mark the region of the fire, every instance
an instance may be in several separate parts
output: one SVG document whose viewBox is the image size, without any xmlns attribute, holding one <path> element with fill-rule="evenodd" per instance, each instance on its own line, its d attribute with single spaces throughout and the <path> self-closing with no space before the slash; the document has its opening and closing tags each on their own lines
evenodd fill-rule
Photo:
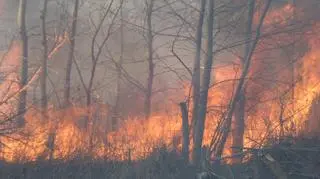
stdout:
<svg viewBox="0 0 320 179">
<path fill-rule="evenodd" d="M 320 45 L 320 35 L 318 31 L 320 26 L 320 24 L 315 24 L 310 32 L 308 32 L 307 37 L 309 44 L 309 52 L 303 57 L 302 62 L 302 66 L 300 70 L 301 81 L 298 84 L 296 88 L 297 98 L 296 102 L 298 106 L 302 106 L 298 116 L 294 117 L 297 124 L 296 126 L 303 126 L 303 124 L 306 119 L 313 101 L 320 93 L 320 62 L 319 64 L 320 57 L 320 53 L 319 49 Z"/>
<path fill-rule="evenodd" d="M 53 107 L 49 108 L 47 120 L 43 122 L 40 111 L 35 107 L 29 110 L 26 115 L 27 124 L 23 130 L 18 133 L 0 137 L 1 141 L 4 145 L 1 149 L 1 156 L 4 160 L 12 162 L 21 161 L 31 161 L 48 158 L 48 141 L 49 131 L 54 133 L 54 146 L 53 155 L 54 159 L 67 160 L 79 156 L 89 154 L 94 157 L 112 160 L 136 160 L 143 159 L 149 156 L 155 148 L 164 145 L 172 149 L 181 149 L 182 142 L 181 129 L 181 117 L 178 105 L 170 103 L 170 113 L 162 112 L 155 113 L 147 120 L 136 117 L 130 117 L 126 120 L 122 121 L 120 127 L 115 131 L 109 131 L 110 123 L 106 120 L 108 116 L 108 106 L 100 104 L 95 104 L 89 108 L 81 106 L 74 106 L 67 109 L 57 109 Z M 295 99 L 284 98 L 279 103 L 279 97 L 288 87 L 279 85 L 277 87 L 262 82 L 257 85 L 248 85 L 248 91 L 258 97 L 260 101 L 267 101 L 256 105 L 249 101 L 250 105 L 255 106 L 254 110 L 246 113 L 245 147 L 254 147 L 261 146 L 270 134 L 278 134 L 280 130 L 279 118 L 283 118 L 286 127 L 295 126 L 296 131 L 302 131 L 304 121 L 308 119 L 308 115 L 313 101 L 320 93 L 320 65 L 319 61 L 320 55 L 320 35 L 318 31 L 320 24 L 315 24 L 312 30 L 306 33 L 305 38 L 310 48 L 308 52 L 300 59 L 295 71 L 302 77 L 294 87 Z M 210 144 L 211 138 L 218 121 L 225 111 L 234 89 L 241 71 L 238 65 L 232 65 L 215 68 L 214 75 L 215 84 L 209 89 L 208 104 L 208 112 L 203 142 L 204 146 Z M 17 78 L 15 71 L 19 64 L 18 58 L 21 53 L 20 45 L 12 45 L 0 69 L 1 72 L 10 72 L 0 86 L 0 96 L 2 100 L 4 96 L 17 91 L 17 87 L 11 86 L 11 81 Z M 294 7 L 289 4 L 280 10 L 276 10 L 269 13 L 266 23 L 284 25 L 289 15 L 293 13 Z M 258 69 L 265 67 L 254 61 L 253 68 L 250 72 L 250 77 L 254 78 Z M 272 86 L 269 91 L 259 94 L 257 89 L 259 85 L 266 86 Z M 93 122 L 93 128 L 88 127 L 88 110 L 98 116 L 92 116 Z M 277 73 L 277 80 L 287 76 L 288 70 Z M 189 96 L 189 85 L 186 85 L 184 90 L 185 96 Z M 9 108 L 2 104 L 1 111 L 10 112 Z M 282 112 L 281 105 L 286 105 Z M 239 59 L 233 61 L 239 63 Z M 226 154 L 231 151 L 226 150 Z M 177 94 L 168 94 L 174 96 Z M 226 148 L 230 147 L 229 143 Z"/>
<path fill-rule="evenodd" d="M 13 137 L 21 140 L 15 140 L 11 138 L 2 137 L 1 141 L 7 145 L 1 152 L 3 158 L 7 161 L 33 161 L 45 156 L 47 149 L 46 144 L 50 129 L 55 128 L 55 143 L 54 158 L 64 160 L 88 152 L 89 145 L 88 140 L 89 132 L 81 124 L 83 118 L 87 116 L 87 111 L 86 107 L 73 107 L 65 110 L 53 109 L 48 110 L 48 123 L 41 121 L 41 114 L 36 108 L 29 110 L 26 115 L 27 124 L 22 133 L 13 135 Z M 99 113 L 104 114 L 96 121 L 95 130 L 93 156 L 117 160 L 134 160 L 146 158 L 155 148 L 164 145 L 170 148 L 181 148 L 181 118 L 178 106 L 170 108 L 177 111 L 170 114 L 155 114 L 147 121 L 138 118 L 134 118 L 126 120 L 117 131 L 110 132 L 106 133 L 106 127 L 109 125 L 100 120 L 107 118 L 107 107 L 103 106 L 95 106 L 93 112 L 99 109 Z M 230 79 L 226 79 L 224 74 L 232 74 L 235 69 L 229 67 L 219 68 L 216 78 L 223 77 L 220 84 L 212 87 L 209 100 L 209 105 L 213 107 L 206 124 L 206 130 L 204 144 L 209 145 L 211 134 L 215 127 L 215 122 L 224 105 L 223 100 L 225 103 L 228 93 L 223 93 L 223 89 L 227 86 L 233 85 L 234 81 Z"/>
</svg>

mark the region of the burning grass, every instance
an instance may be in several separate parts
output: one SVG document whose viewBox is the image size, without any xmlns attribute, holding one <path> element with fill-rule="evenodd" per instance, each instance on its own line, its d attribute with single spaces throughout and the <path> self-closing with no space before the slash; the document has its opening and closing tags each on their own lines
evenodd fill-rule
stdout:
<svg viewBox="0 0 320 179">
<path fill-rule="evenodd" d="M 48 141 L 53 143 L 53 159 L 66 161 L 77 157 L 89 155 L 95 159 L 101 159 L 118 161 L 135 160 L 142 160 L 148 158 L 157 147 L 165 145 L 168 149 L 180 151 L 181 147 L 181 118 L 178 105 L 173 104 L 169 114 L 165 112 L 154 114 L 147 120 L 131 116 L 126 120 L 122 121 L 118 129 L 110 132 L 110 123 L 108 117 L 108 106 L 100 104 L 95 104 L 89 107 L 77 106 L 65 109 L 50 108 L 47 112 L 47 117 L 43 121 L 40 110 L 35 107 L 31 108 L 26 115 L 26 126 L 17 133 L 0 137 L 2 143 L 1 154 L 2 159 L 8 162 L 17 162 L 34 161 L 42 159 L 48 159 L 49 146 Z M 285 127 L 285 133 L 296 135 L 303 130 L 304 123 L 307 119 L 312 105 L 312 101 L 316 98 L 320 91 L 320 76 L 319 72 L 320 66 L 319 60 L 320 56 L 319 30 L 319 24 L 314 24 L 312 29 L 305 34 L 304 39 L 309 45 L 309 50 L 299 61 L 295 70 L 301 78 L 294 86 L 295 97 L 291 100 L 284 94 L 288 89 L 288 85 L 275 85 L 275 83 L 266 83 L 260 82 L 250 87 L 250 80 L 247 81 L 249 91 L 254 93 L 256 88 L 260 90 L 260 86 L 269 86 L 267 91 L 257 93 L 258 99 L 248 99 L 248 104 L 253 106 L 254 110 L 248 109 L 244 142 L 246 147 L 261 147 L 270 137 L 279 136 L 281 130 Z M 214 70 L 215 85 L 210 88 L 208 100 L 208 112 L 204 137 L 204 145 L 208 145 L 217 123 L 225 111 L 236 84 L 240 69 L 233 66 L 220 67 Z M 17 60 L 21 52 L 19 45 L 13 45 L 7 55 L 0 68 L 1 72 L 10 72 L 1 85 L 1 99 L 9 93 L 14 93 L 17 89 L 11 86 L 12 79 L 18 78 L 15 69 L 20 64 Z M 281 11 L 270 14 L 266 25 L 273 19 L 282 27 L 287 20 L 288 14 L 293 14 L 293 7 L 285 6 Z M 258 67 L 251 70 L 249 79 L 255 78 L 260 69 L 270 68 L 265 64 L 260 62 L 258 53 L 253 61 L 253 65 Z M 274 75 L 275 81 L 288 77 L 288 70 L 282 70 L 282 66 L 275 67 L 280 71 Z M 0 108 L 2 113 L 11 112 L 6 104 L 1 104 Z M 229 154 L 230 140 L 224 153 Z M 190 94 L 187 86 L 181 93 Z M 287 17 L 281 17 L 284 12 Z M 9 70 L 10 63 L 14 65 Z M 261 42 L 261 48 L 265 48 Z M 177 94 L 169 94 L 174 96 Z"/>
</svg>

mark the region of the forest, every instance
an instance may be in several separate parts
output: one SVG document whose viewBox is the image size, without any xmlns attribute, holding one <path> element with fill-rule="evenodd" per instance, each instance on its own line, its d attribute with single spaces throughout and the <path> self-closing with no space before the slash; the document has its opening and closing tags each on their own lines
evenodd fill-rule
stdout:
<svg viewBox="0 0 320 179">
<path fill-rule="evenodd" d="M 0 179 L 66 179 L 72 178 L 95 179 L 263 179 L 320 179 L 320 49 L 320 0 L 314 0 L 20 0 L 0 0 Z"/>
</svg>

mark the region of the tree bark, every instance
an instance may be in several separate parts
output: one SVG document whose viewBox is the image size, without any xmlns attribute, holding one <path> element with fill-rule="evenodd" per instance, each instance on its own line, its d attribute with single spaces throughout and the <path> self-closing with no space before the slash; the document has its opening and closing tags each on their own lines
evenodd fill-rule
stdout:
<svg viewBox="0 0 320 179">
<path fill-rule="evenodd" d="M 43 8 L 41 13 L 40 20 L 41 18 L 42 38 L 43 56 L 42 60 L 41 69 L 42 69 L 40 77 L 40 81 L 41 99 L 41 116 L 43 121 L 48 119 L 47 112 L 48 101 L 47 98 L 47 71 L 48 51 L 47 39 L 46 24 L 47 8 L 48 0 L 44 0 Z M 52 125 L 48 124 L 50 125 L 49 132 L 47 140 L 47 145 L 49 161 L 52 161 L 54 152 L 54 148 L 55 134 L 54 128 L 55 124 Z"/>
<path fill-rule="evenodd" d="M 78 16 L 79 0 L 75 0 L 74 9 L 73 11 L 72 24 L 70 38 L 70 44 L 69 55 L 66 68 L 66 74 L 64 90 L 64 97 L 65 103 L 64 101 L 64 106 L 68 106 L 70 105 L 70 101 L 71 75 L 72 67 L 74 56 L 75 42 L 75 38 L 77 30 L 77 20 Z"/>
<path fill-rule="evenodd" d="M 47 118 L 46 117 L 47 109 L 48 102 L 47 101 L 47 68 L 48 54 L 47 35 L 46 28 L 46 24 L 47 8 L 48 0 L 44 0 L 44 3 L 40 19 L 41 19 L 42 37 L 43 55 L 41 68 L 42 68 L 40 79 L 41 100 L 42 118 L 43 119 Z"/>
<path fill-rule="evenodd" d="M 123 6 L 121 6 L 120 13 L 121 18 L 120 31 L 120 57 L 118 62 L 116 66 L 117 74 L 117 78 L 116 95 L 116 99 L 113 113 L 112 120 L 112 130 L 114 130 L 117 128 L 117 124 L 119 119 L 120 113 L 119 115 L 120 109 L 120 98 L 121 94 L 122 68 L 123 59 L 124 51 L 124 36 L 123 25 L 124 27 L 123 20 Z"/>
<path fill-rule="evenodd" d="M 182 152 L 183 160 L 184 158 L 186 164 L 189 163 L 189 147 L 190 143 L 189 136 L 189 126 L 188 113 L 187 106 L 185 102 L 181 102 L 180 105 L 181 112 L 182 116 L 182 133 L 183 139 L 182 148 Z"/>
<path fill-rule="evenodd" d="M 256 46 L 260 39 L 261 29 L 266 15 L 269 9 L 272 0 L 268 0 L 265 8 L 259 20 L 258 26 L 256 31 L 256 35 L 252 45 L 249 51 L 248 55 L 245 59 L 244 67 L 242 71 L 240 79 L 235 91 L 234 95 L 231 100 L 229 106 L 226 116 L 224 119 L 222 126 L 223 128 L 223 132 L 220 140 L 219 141 L 218 145 L 216 148 L 215 154 L 217 158 L 220 158 L 223 152 L 224 147 L 228 137 L 231 125 L 232 116 L 236 106 L 236 103 L 238 100 L 244 85 L 245 79 L 248 73 L 251 63 L 252 56 L 255 50 Z"/>
<path fill-rule="evenodd" d="M 198 108 L 200 93 L 200 67 L 201 53 L 202 39 L 203 29 L 202 31 L 204 18 L 206 0 L 201 0 L 201 7 L 199 17 L 196 34 L 196 51 L 194 63 L 192 81 L 193 94 L 192 97 L 193 104 L 192 115 L 192 126 L 193 130 L 192 134 L 193 136 L 193 140 L 195 140 L 195 128 L 197 120 Z"/>
<path fill-rule="evenodd" d="M 154 71 L 153 52 L 153 43 L 152 24 L 152 16 L 153 10 L 154 0 L 150 0 L 148 1 L 147 2 L 147 33 L 148 57 L 148 73 L 147 86 L 145 98 L 144 107 L 145 118 L 147 119 L 150 117 L 151 111 L 152 92 L 154 76 Z"/>
<path fill-rule="evenodd" d="M 208 25 L 208 32 L 207 51 L 207 55 L 204 66 L 203 81 L 201 88 L 199 102 L 199 107 L 197 115 L 197 121 L 195 127 L 194 149 L 193 152 L 193 160 L 195 165 L 199 166 L 200 162 L 201 162 L 202 144 L 204 131 L 205 123 L 207 108 L 207 100 L 209 87 L 210 85 L 212 68 L 213 60 L 213 48 L 214 44 L 213 39 L 213 35 L 214 13 L 214 0 L 209 0 L 209 6 L 208 4 L 209 12 L 207 21 Z"/>
<path fill-rule="evenodd" d="M 289 35 L 292 35 L 293 40 L 292 47 L 290 64 L 291 70 L 291 83 L 290 87 L 292 88 L 291 94 L 292 106 L 292 111 L 295 111 L 295 86 L 296 82 L 295 81 L 296 79 L 295 74 L 295 70 L 296 66 L 295 66 L 297 58 L 297 51 L 296 47 L 297 41 L 296 43 L 297 38 L 295 34 L 295 32 Z M 294 23 L 297 23 L 297 15 L 296 11 L 297 7 L 297 3 L 296 0 L 292 0 L 293 9 L 293 13 L 292 15 Z"/>
<path fill-rule="evenodd" d="M 237 154 L 241 153 L 243 148 L 243 141 L 245 125 L 245 98 L 245 93 L 243 89 L 242 89 L 239 95 L 239 98 L 237 103 L 235 107 L 234 114 L 234 121 L 232 127 L 233 128 L 231 133 L 232 135 L 232 147 L 231 152 L 233 156 L 237 156 L 232 159 L 232 163 L 241 163 L 242 159 L 242 156 Z"/>
<path fill-rule="evenodd" d="M 20 78 L 19 83 L 20 89 L 25 87 L 27 85 L 28 75 L 28 37 L 26 27 L 26 8 L 27 0 L 20 0 L 19 4 L 18 17 L 17 19 L 20 32 L 20 37 L 22 49 L 22 56 L 20 62 L 21 67 L 20 70 Z M 17 109 L 18 117 L 17 121 L 18 127 L 23 127 L 25 123 L 25 120 L 24 115 L 26 111 L 27 99 L 27 89 L 20 91 L 19 96 L 18 106 Z"/>
<path fill-rule="evenodd" d="M 232 144 L 233 148 L 232 151 L 232 155 L 235 155 L 242 152 L 243 144 L 243 140 L 245 124 L 245 111 L 246 99 L 245 92 L 244 88 L 242 88 L 239 94 L 238 102 L 237 103 L 235 109 L 234 116 L 234 120 L 232 134 Z M 248 3 L 248 15 L 247 19 L 246 36 L 245 38 L 247 42 L 244 51 L 244 57 L 241 61 L 242 70 L 244 67 L 245 63 L 244 59 L 246 59 L 249 53 L 250 49 L 251 42 L 252 36 L 252 23 L 254 14 L 255 0 L 249 0 Z M 243 160 L 242 159 L 240 154 L 239 157 L 234 158 L 233 161 L 235 163 L 239 163 Z"/>
</svg>

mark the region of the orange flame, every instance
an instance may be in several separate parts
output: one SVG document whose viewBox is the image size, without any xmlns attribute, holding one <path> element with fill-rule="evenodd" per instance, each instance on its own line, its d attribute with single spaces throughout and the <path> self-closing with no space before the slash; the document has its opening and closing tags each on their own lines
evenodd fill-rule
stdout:
<svg viewBox="0 0 320 179">
<path fill-rule="evenodd" d="M 47 158 L 47 154 L 48 150 L 46 142 L 48 141 L 49 131 L 55 132 L 53 157 L 56 159 L 66 160 L 90 152 L 94 157 L 115 160 L 136 160 L 143 159 L 149 156 L 153 149 L 161 145 L 165 145 L 171 148 L 181 149 L 181 117 L 179 114 L 179 109 L 177 105 L 171 107 L 171 114 L 165 113 L 160 113 L 154 114 L 147 120 L 132 117 L 132 118 L 122 122 L 120 128 L 115 131 L 109 132 L 107 129 L 110 124 L 106 119 L 108 118 L 108 106 L 96 104 L 90 107 L 91 114 L 99 114 L 93 117 L 93 132 L 87 128 L 88 124 L 87 120 L 88 110 L 86 107 L 74 107 L 66 109 L 58 109 L 50 108 L 48 111 L 48 118 L 47 122 L 41 121 L 41 113 L 35 108 L 27 112 L 26 116 L 27 124 L 21 134 L 16 134 L 1 137 L 1 142 L 7 146 L 1 148 L 1 157 L 7 161 L 25 161 L 36 160 L 40 158 Z M 282 117 L 290 121 L 285 124 L 292 124 L 296 127 L 296 131 L 302 131 L 303 121 L 307 120 L 310 107 L 313 101 L 320 92 L 320 65 L 319 61 L 320 55 L 320 51 L 319 34 L 313 35 L 318 32 L 319 24 L 315 24 L 312 32 L 307 32 L 306 39 L 310 47 L 309 51 L 302 57 L 300 68 L 295 70 L 302 76 L 302 80 L 296 84 L 294 89 L 296 94 L 294 100 L 295 110 L 288 110 L 291 106 L 287 105 L 281 117 L 280 104 L 277 99 L 270 100 L 256 106 L 254 111 L 247 114 L 245 137 L 245 147 L 255 147 L 263 144 L 270 133 L 278 134 L 280 129 L 278 119 Z M 240 71 L 239 67 L 229 66 L 214 69 L 215 84 L 210 88 L 208 99 L 208 113 L 204 137 L 204 146 L 210 143 L 212 134 L 222 113 L 224 112 L 234 90 Z M 265 25 L 277 23 L 283 25 L 282 23 L 287 21 L 283 14 L 291 14 L 293 10 L 292 5 L 287 5 L 280 11 L 276 10 L 269 13 L 269 14 Z M 282 86 L 276 89 L 273 89 L 259 96 L 259 100 L 264 100 L 282 93 L 287 89 Z M 20 55 L 20 46 L 13 46 L 7 55 L 6 59 L 17 59 Z M 6 94 L 5 92 L 8 87 L 8 82 L 18 76 L 14 73 L 1 84 L 1 97 Z M 0 68 L 1 71 L 6 71 L 4 67 L 12 63 L 14 67 L 10 71 L 17 67 L 18 61 L 12 60 L 6 60 Z M 255 75 L 254 67 L 250 72 L 250 78 Z M 184 91 L 187 96 L 189 92 L 188 84 Z M 256 86 L 249 86 L 251 92 L 255 90 Z M 284 74 L 280 73 L 277 78 L 283 78 Z M 262 68 L 258 62 L 254 62 L 256 66 Z M 8 110 L 1 104 L 1 110 Z M 285 104 L 289 103 L 287 98 L 284 98 Z M 10 92 L 16 90 L 10 88 Z M 231 152 L 226 149 L 226 153 Z M 282 73 L 289 73 L 285 71 Z"/>
</svg>

